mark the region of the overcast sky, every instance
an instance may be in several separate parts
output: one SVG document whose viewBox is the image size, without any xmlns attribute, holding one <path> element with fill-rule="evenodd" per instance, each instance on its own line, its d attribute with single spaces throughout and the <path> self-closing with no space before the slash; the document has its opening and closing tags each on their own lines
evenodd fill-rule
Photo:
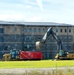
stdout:
<svg viewBox="0 0 74 75">
<path fill-rule="evenodd" d="M 17 21 L 32 22 L 56 22 L 61 23 L 74 24 L 74 0 L 0 0 L 0 20 L 9 21 Z"/>
</svg>

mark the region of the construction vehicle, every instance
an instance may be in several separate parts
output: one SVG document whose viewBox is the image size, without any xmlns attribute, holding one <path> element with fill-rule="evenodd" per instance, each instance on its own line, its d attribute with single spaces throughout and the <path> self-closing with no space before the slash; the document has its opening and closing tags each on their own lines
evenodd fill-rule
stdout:
<svg viewBox="0 0 74 75">
<path fill-rule="evenodd" d="M 50 27 L 47 31 L 43 37 L 41 41 L 37 41 L 36 44 L 36 49 L 38 50 L 39 49 L 44 45 L 47 40 L 47 39 L 51 34 L 53 37 L 57 42 L 58 48 L 58 52 L 54 58 L 57 59 L 62 59 L 60 60 L 65 59 L 74 59 L 74 53 L 70 53 L 66 51 L 66 49 L 60 39 L 57 35 L 55 31 L 54 31 L 52 27 Z"/>
<path fill-rule="evenodd" d="M 14 49 L 9 52 L 11 53 L 5 54 L 3 56 L 3 60 L 6 61 L 12 61 L 15 60 L 13 61 L 20 60 L 42 60 L 42 52 L 35 52 L 27 51 L 23 51 L 15 49 Z"/>
</svg>

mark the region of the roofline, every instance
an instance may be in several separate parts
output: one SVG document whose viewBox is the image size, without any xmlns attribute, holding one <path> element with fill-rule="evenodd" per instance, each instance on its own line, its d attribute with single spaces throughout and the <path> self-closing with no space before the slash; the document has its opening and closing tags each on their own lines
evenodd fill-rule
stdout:
<svg viewBox="0 0 74 75">
<path fill-rule="evenodd" d="M 0 21 L 0 25 L 10 25 L 8 26 L 13 25 L 20 25 L 33 26 L 74 26 L 74 25 L 70 24 L 61 23 L 49 22 L 12 22 L 8 21 L 10 22 L 6 21 Z"/>
</svg>

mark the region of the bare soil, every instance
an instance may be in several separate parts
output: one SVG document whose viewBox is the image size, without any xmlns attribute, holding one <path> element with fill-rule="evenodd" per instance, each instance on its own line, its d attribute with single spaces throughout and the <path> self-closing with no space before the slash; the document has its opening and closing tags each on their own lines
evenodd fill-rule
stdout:
<svg viewBox="0 0 74 75">
<path fill-rule="evenodd" d="M 58 68 L 14 68 L 8 69 L 10 68 L 6 69 L 0 69 L 0 74 L 7 73 L 19 74 L 23 74 L 27 72 L 35 71 L 46 72 L 58 70 L 65 70 L 63 71 L 68 70 L 69 70 L 69 69 L 74 71 L 74 67 L 60 67 Z"/>
</svg>

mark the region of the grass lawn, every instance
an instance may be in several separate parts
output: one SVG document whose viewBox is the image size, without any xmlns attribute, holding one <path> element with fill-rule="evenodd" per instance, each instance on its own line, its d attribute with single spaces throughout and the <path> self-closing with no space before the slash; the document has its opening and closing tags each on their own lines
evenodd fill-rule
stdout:
<svg viewBox="0 0 74 75">
<path fill-rule="evenodd" d="M 38 61 L 0 61 L 0 68 L 44 68 L 57 67 L 63 67 L 70 66 L 74 66 L 74 60 L 57 60 L 59 61 L 51 60 L 42 60 Z"/>
</svg>

